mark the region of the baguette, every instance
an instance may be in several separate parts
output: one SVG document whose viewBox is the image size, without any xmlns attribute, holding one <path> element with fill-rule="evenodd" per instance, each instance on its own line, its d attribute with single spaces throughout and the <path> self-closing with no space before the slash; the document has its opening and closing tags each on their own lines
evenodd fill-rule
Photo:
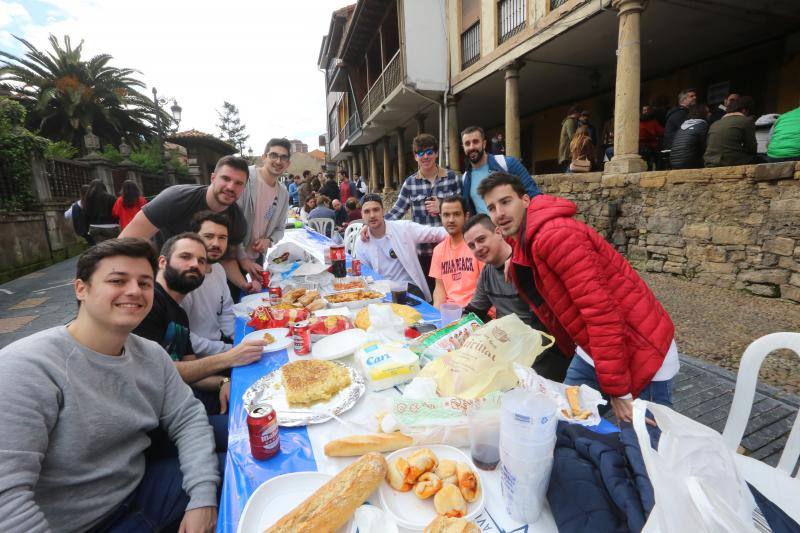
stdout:
<svg viewBox="0 0 800 533">
<path fill-rule="evenodd" d="M 413 438 L 398 432 L 393 433 L 383 433 L 363 435 L 354 435 L 343 438 L 330 441 L 324 446 L 324 451 L 327 456 L 334 457 L 359 456 L 371 452 L 386 452 L 393 451 L 413 445 Z"/>
<path fill-rule="evenodd" d="M 375 490 L 386 476 L 387 466 L 385 459 L 378 453 L 370 453 L 363 456 L 347 467 L 263 533 L 331 533 L 345 524 L 352 517 L 356 510 Z"/>
</svg>

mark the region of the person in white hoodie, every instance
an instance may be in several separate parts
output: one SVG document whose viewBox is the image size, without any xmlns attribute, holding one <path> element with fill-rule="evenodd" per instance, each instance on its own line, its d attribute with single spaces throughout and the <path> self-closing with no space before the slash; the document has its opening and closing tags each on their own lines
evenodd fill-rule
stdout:
<svg viewBox="0 0 800 533">
<path fill-rule="evenodd" d="M 417 245 L 423 243 L 439 243 L 447 237 L 447 231 L 442 227 L 427 226 L 408 220 L 385 220 L 383 202 L 381 195 L 370 193 L 363 196 L 361 212 L 368 232 L 355 242 L 355 256 L 374 271 L 389 280 L 408 282 L 408 292 L 430 302 L 431 296 L 417 253 Z"/>
</svg>

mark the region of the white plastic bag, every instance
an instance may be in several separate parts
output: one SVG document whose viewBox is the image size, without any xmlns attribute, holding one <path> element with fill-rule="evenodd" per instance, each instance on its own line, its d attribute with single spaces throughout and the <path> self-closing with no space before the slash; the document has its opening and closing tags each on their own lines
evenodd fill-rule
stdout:
<svg viewBox="0 0 800 533">
<path fill-rule="evenodd" d="M 725 445 L 719 433 L 664 406 L 638 399 L 633 402 L 633 423 L 647 472 L 654 490 L 655 505 L 641 533 L 748 533 L 755 532 L 752 515 L 755 504 L 751 494 L 738 470 L 732 452 Z M 662 431 L 657 451 L 652 448 L 644 419 L 648 409 Z"/>
<path fill-rule="evenodd" d="M 557 413 L 558 418 L 567 422 L 587 426 L 593 426 L 600 423 L 599 406 L 608 403 L 603 398 L 600 392 L 584 384 L 579 387 L 580 404 L 585 409 L 591 412 L 590 416 L 584 420 L 565 416 L 562 411 L 569 412 L 570 408 L 566 395 L 567 385 L 550 380 L 539 375 L 533 368 L 527 367 L 514 363 L 514 370 L 519 379 L 519 386 L 524 389 L 547 397 L 555 401 L 558 406 Z"/>
</svg>

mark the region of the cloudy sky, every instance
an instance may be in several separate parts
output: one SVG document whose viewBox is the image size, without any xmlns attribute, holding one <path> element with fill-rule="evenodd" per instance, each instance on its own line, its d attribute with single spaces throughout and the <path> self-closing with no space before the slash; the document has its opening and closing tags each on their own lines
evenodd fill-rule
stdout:
<svg viewBox="0 0 800 533">
<path fill-rule="evenodd" d="M 128 2 L 113 0 L 0 0 L 0 50 L 16 54 L 23 54 L 23 47 L 11 35 L 21 36 L 40 49 L 47 49 L 49 34 L 71 36 L 74 45 L 82 39 L 87 57 L 97 53 L 110 53 L 114 58 L 112 65 L 138 69 L 149 93 L 154 85 L 160 96 L 175 97 L 184 111 L 180 130 L 193 128 L 218 135 L 216 111 L 226 100 L 237 105 L 250 137 L 248 143 L 258 154 L 270 137 L 300 138 L 312 149 L 318 147 L 318 137 L 325 129 L 324 75 L 316 67 L 322 36 L 327 33 L 332 11 L 356 0 L 227 0 L 223 1 L 143 0 Z"/>
</svg>

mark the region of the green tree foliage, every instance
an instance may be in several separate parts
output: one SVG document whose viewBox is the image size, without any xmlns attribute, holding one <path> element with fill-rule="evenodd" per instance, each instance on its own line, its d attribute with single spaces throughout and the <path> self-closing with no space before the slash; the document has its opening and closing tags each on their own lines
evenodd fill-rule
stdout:
<svg viewBox="0 0 800 533">
<path fill-rule="evenodd" d="M 78 150 L 71 144 L 66 141 L 58 141 L 56 142 L 50 142 L 46 149 L 44 151 L 45 158 L 50 159 L 72 159 L 78 154 Z"/>
<path fill-rule="evenodd" d="M 26 109 L 18 103 L 6 98 L 0 98 L 0 210 L 11 211 L 25 210 L 35 203 L 35 199 L 32 193 L 31 178 L 31 156 L 35 153 L 42 154 L 49 144 L 48 140 L 32 133 L 23 126 L 26 118 Z"/>
<path fill-rule="evenodd" d="M 108 54 L 100 54 L 88 59 L 82 57 L 83 40 L 74 48 L 68 35 L 63 38 L 63 46 L 53 34 L 49 39 L 51 50 L 41 52 L 25 39 L 14 37 L 28 49 L 23 57 L 0 51 L 0 90 L 18 98 L 28 111 L 27 124 L 29 128 L 52 140 L 64 140 L 79 148 L 87 126 L 91 125 L 103 143 L 119 144 L 121 139 L 152 138 L 155 134 L 155 109 L 151 100 L 139 91 L 146 85 L 134 76 L 140 73 L 134 69 L 113 67 L 109 64 L 113 58 Z M 160 113 L 163 124 L 169 124 L 171 117 L 161 109 Z"/>
<path fill-rule="evenodd" d="M 225 101 L 222 110 L 216 112 L 220 121 L 217 127 L 219 128 L 221 138 L 235 147 L 242 153 L 244 146 L 250 135 L 245 133 L 246 125 L 241 123 L 238 109 L 235 105 Z"/>
</svg>

